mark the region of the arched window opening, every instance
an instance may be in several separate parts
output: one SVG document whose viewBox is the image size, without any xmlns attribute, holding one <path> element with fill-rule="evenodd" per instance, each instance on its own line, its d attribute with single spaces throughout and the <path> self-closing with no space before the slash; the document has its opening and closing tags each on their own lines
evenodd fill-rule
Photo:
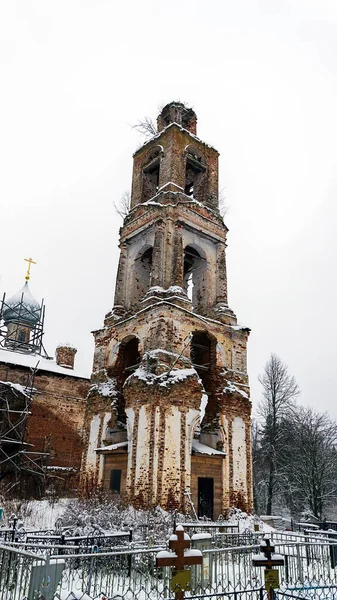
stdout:
<svg viewBox="0 0 337 600">
<path fill-rule="evenodd" d="M 138 367 L 141 359 L 139 351 L 139 342 L 138 338 L 134 337 L 125 342 L 121 344 L 120 351 L 121 355 L 123 379 L 124 379 L 123 383 L 128 376 Z"/>
<path fill-rule="evenodd" d="M 206 332 L 200 331 L 193 332 L 190 348 L 190 353 L 191 361 L 199 376 L 203 383 L 204 388 L 208 396 L 208 403 L 206 409 L 206 413 L 211 412 L 214 405 L 214 392 L 216 364 L 216 346 L 217 342 L 215 338 Z"/>
<path fill-rule="evenodd" d="M 20 342 L 24 342 L 28 341 L 27 338 L 26 331 L 22 330 L 19 330 L 18 334 L 18 338 Z"/>
<path fill-rule="evenodd" d="M 156 147 L 148 157 L 147 161 L 142 171 L 143 178 L 142 187 L 142 197 L 141 201 L 145 202 L 149 200 L 157 194 L 159 187 L 160 162 L 162 154 L 162 150 L 161 147 Z"/>
<path fill-rule="evenodd" d="M 203 163 L 203 159 L 194 152 L 190 151 L 187 155 L 186 160 L 185 183 L 184 190 L 185 194 L 192 197 L 201 202 L 204 200 L 203 195 L 203 189 L 204 185 L 206 168 Z"/>
<path fill-rule="evenodd" d="M 184 252 L 184 274 L 183 283 L 185 291 L 192 303 L 192 308 L 197 309 L 200 305 L 202 298 L 201 287 L 202 273 L 205 266 L 205 259 L 203 259 L 197 250 L 192 246 L 186 246 Z"/>
<path fill-rule="evenodd" d="M 144 247 L 138 254 L 135 260 L 134 265 L 134 274 L 133 297 L 133 301 L 136 305 L 144 297 L 148 290 L 151 284 L 152 263 L 153 257 L 153 248 L 148 246 L 145 250 Z"/>
<path fill-rule="evenodd" d="M 117 404 L 118 420 L 123 423 L 126 423 L 125 406 L 125 401 L 123 393 L 123 386 L 128 376 L 139 367 L 141 356 L 139 350 L 139 341 L 137 337 L 133 336 L 130 336 L 122 341 L 119 348 L 118 357 L 112 374 L 115 378 L 117 383 L 118 397 Z"/>
<path fill-rule="evenodd" d="M 192 337 L 190 354 L 192 363 L 201 378 L 204 376 L 205 372 L 209 371 L 211 362 L 211 341 L 207 334 L 203 332 L 194 332 Z"/>
</svg>

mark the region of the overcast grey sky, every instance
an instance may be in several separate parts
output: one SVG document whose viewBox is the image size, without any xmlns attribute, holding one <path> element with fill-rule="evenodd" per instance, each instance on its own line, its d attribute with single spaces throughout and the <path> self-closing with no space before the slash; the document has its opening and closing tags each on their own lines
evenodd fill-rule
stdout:
<svg viewBox="0 0 337 600">
<path fill-rule="evenodd" d="M 45 344 L 51 355 L 58 343 L 68 341 L 78 348 L 77 367 L 90 374 L 93 345 L 90 331 L 101 326 L 106 312 L 111 308 L 118 255 L 118 230 L 122 223 L 111 206 L 131 184 L 132 154 L 142 140 L 129 126 L 145 115 L 155 118 L 161 105 L 178 98 L 194 108 L 198 116 L 198 135 L 220 151 L 220 180 L 227 202 L 229 301 L 240 322 L 252 328 L 247 357 L 254 405 L 261 396 L 257 376 L 272 351 L 278 354 L 288 365 L 302 390 L 301 401 L 337 416 L 336 398 L 337 328 L 336 258 L 337 22 L 336 0 L 192 0 L 142 0 L 0 0 L 0 155 L 1 235 L 0 292 L 13 293 L 24 284 L 25 258 L 31 256 L 38 262 L 32 269 L 31 290 L 37 300 L 44 296 L 47 308 Z"/>
</svg>

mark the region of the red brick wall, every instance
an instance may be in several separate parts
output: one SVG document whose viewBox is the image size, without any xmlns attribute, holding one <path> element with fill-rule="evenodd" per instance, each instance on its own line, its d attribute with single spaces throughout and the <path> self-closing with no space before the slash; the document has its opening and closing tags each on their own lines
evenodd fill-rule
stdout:
<svg viewBox="0 0 337 600">
<path fill-rule="evenodd" d="M 36 391 L 31 408 L 31 414 L 28 419 L 28 425 L 26 437 L 27 442 L 34 445 L 33 451 L 43 451 L 47 444 L 50 448 L 50 454 L 49 465 L 75 468 L 80 469 L 83 446 L 83 438 L 85 401 L 89 388 L 89 381 L 82 378 L 60 375 L 41 371 L 35 376 L 34 385 Z M 26 367 L 11 366 L 1 363 L 0 368 L 0 380 L 5 380 L 26 385 L 29 371 Z"/>
</svg>

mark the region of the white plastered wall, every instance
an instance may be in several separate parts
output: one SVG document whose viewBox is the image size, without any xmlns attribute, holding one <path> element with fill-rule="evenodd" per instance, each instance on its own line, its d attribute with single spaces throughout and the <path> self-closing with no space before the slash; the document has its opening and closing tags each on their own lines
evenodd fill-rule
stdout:
<svg viewBox="0 0 337 600">
<path fill-rule="evenodd" d="M 134 422 L 135 414 L 133 408 L 126 408 L 125 410 L 127 418 L 127 428 L 128 448 L 127 471 L 127 478 L 126 487 L 129 491 L 131 484 L 132 455 L 134 440 L 133 441 Z"/>
<path fill-rule="evenodd" d="M 180 461 L 181 435 L 181 415 L 178 407 L 172 406 L 166 411 L 165 426 L 165 447 L 163 464 L 162 485 L 163 495 L 167 496 L 169 491 L 176 484 L 178 489 L 180 489 L 180 470 L 181 466 Z"/>
<path fill-rule="evenodd" d="M 232 422 L 232 442 L 233 464 L 233 490 L 239 492 L 247 493 L 247 472 L 246 449 L 246 438 L 245 423 L 241 417 L 235 417 Z"/>
<path fill-rule="evenodd" d="M 105 439 L 107 431 L 107 425 L 111 418 L 111 413 L 109 412 L 105 414 L 103 420 L 100 439 L 98 439 L 98 447 L 102 447 L 103 443 L 103 439 Z M 103 480 L 104 472 L 104 456 L 100 455 L 99 462 L 99 466 L 98 481 L 100 484 Z"/>
<path fill-rule="evenodd" d="M 100 415 L 94 415 L 91 421 L 90 426 L 89 440 L 88 447 L 86 463 L 86 469 L 88 470 L 96 466 L 97 455 L 95 451 L 98 446 L 98 442 L 100 425 Z"/>
<path fill-rule="evenodd" d="M 160 422 L 160 408 L 156 406 L 155 417 L 154 430 L 151 435 L 154 436 L 154 445 L 153 468 L 153 486 L 152 486 L 154 498 L 154 503 L 158 502 L 157 486 L 158 478 L 158 468 L 159 454 L 159 450 L 160 428 L 159 430 Z"/>
<path fill-rule="evenodd" d="M 192 446 L 192 442 L 195 429 L 197 425 L 200 421 L 200 411 L 193 409 L 189 409 L 186 415 L 186 430 L 185 453 L 185 486 L 188 491 L 191 491 L 191 464 Z"/>
<path fill-rule="evenodd" d="M 227 418 L 223 414 L 221 419 L 224 435 L 224 450 L 226 453 L 226 457 L 223 463 L 223 505 L 224 507 L 228 504 L 229 482 L 229 471 L 230 473 L 229 464 L 229 451 L 228 440 L 229 426 Z"/>
<path fill-rule="evenodd" d="M 136 493 L 143 492 L 146 490 L 147 484 L 146 476 L 148 476 L 149 468 L 149 462 L 150 430 L 150 414 L 149 407 L 145 405 L 140 408 L 138 426 L 138 434 L 136 442 L 137 446 L 136 466 L 135 475 L 135 487 Z"/>
</svg>

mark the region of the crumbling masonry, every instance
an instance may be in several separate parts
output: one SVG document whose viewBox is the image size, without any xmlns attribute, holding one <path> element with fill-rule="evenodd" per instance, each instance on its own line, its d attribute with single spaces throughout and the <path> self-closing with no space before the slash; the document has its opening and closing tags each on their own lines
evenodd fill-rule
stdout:
<svg viewBox="0 0 337 600">
<path fill-rule="evenodd" d="M 227 304 L 226 229 L 218 207 L 218 152 L 196 137 L 196 114 L 182 104 L 173 102 L 164 108 L 158 118 L 158 133 L 143 145 L 134 155 L 131 207 L 120 233 L 120 255 L 113 310 L 106 315 L 103 328 L 95 332 L 95 350 L 92 383 L 88 399 L 86 445 L 82 485 L 90 483 L 121 494 L 135 505 L 146 506 L 159 504 L 165 508 L 188 509 L 190 496 L 199 515 L 215 518 L 230 506 L 252 509 L 252 487 L 249 390 L 246 363 L 246 347 L 249 329 L 238 326 L 236 317 Z"/>
</svg>

